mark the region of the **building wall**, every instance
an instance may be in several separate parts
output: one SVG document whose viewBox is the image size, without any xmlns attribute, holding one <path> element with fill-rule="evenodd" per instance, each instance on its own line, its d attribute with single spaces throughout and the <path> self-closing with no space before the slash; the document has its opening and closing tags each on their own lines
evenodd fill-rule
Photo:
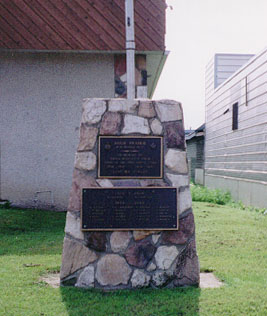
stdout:
<svg viewBox="0 0 267 316">
<path fill-rule="evenodd" d="M 206 93 L 206 98 L 213 94 L 214 90 L 215 89 L 235 73 L 239 69 L 251 59 L 255 55 L 247 54 L 215 54 L 215 55 L 206 66 L 206 79 L 205 83 L 206 87 L 205 91 Z"/>
<path fill-rule="evenodd" d="M 190 176 L 193 181 L 195 181 L 195 169 L 198 168 L 203 168 L 204 160 L 204 137 L 200 136 L 201 137 L 195 137 L 189 140 L 187 140 L 187 153 L 188 159 L 190 162 Z"/>
<path fill-rule="evenodd" d="M 82 99 L 88 97 L 114 97 L 114 55 L 99 55 L 64 53 L 9 53 L 1 53 L 0 59 L 1 97 L 0 101 L 1 113 L 0 117 L 1 163 L 0 175 L 1 179 L 1 198 L 9 200 L 16 205 L 30 207 L 35 205 L 34 200 L 36 196 L 38 200 L 37 207 L 50 207 L 51 201 L 51 194 L 46 192 L 36 194 L 36 191 L 52 191 L 55 205 L 57 209 L 66 208 L 71 184 L 74 155 L 78 141 L 79 126 L 80 120 Z"/>
<path fill-rule="evenodd" d="M 246 204 L 261 207 L 267 207 L 267 50 L 264 51 L 252 59 L 232 76 L 219 86 L 212 92 L 207 90 L 206 97 L 206 128 L 205 151 L 205 184 L 210 187 L 217 188 L 221 188 L 231 191 L 233 197 L 238 200 L 242 200 Z M 233 106 L 238 101 L 238 129 L 234 130 L 232 128 Z M 210 80 L 210 76 L 207 76 L 207 80 Z"/>
<path fill-rule="evenodd" d="M 215 62 L 214 85 L 215 89 L 217 87 L 227 79 L 239 69 L 253 57 L 253 55 L 237 54 L 216 54 L 215 57 Z"/>
<path fill-rule="evenodd" d="M 194 180 L 194 174 L 196 159 L 196 143 L 191 141 L 190 144 L 187 140 L 186 145 L 187 143 L 187 155 L 189 163 L 189 171 L 190 179 L 193 180 Z"/>
</svg>

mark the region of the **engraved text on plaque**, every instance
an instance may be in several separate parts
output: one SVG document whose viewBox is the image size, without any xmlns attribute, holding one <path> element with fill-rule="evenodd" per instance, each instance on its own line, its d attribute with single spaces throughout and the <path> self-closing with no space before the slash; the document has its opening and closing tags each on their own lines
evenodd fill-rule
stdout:
<svg viewBox="0 0 267 316">
<path fill-rule="evenodd" d="M 162 178 L 162 158 L 163 154 L 162 143 L 162 137 L 155 137 L 151 136 L 147 137 L 125 136 L 99 136 L 99 143 L 98 166 L 98 176 L 101 178 Z"/>
<path fill-rule="evenodd" d="M 82 200 L 82 230 L 130 230 L 141 229 L 178 230 L 177 193 L 177 189 L 172 187 L 146 187 L 144 188 L 87 188 L 83 189 Z"/>
</svg>

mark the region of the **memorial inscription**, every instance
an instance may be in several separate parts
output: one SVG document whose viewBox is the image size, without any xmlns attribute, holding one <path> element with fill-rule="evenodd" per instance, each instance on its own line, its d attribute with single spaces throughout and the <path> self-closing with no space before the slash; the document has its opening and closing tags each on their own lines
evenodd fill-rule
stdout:
<svg viewBox="0 0 267 316">
<path fill-rule="evenodd" d="M 131 136 L 99 136 L 98 172 L 98 178 L 162 178 L 163 174 L 163 146 L 162 137 L 153 136 L 149 137 L 145 136 L 141 137 Z"/>
<path fill-rule="evenodd" d="M 82 231 L 97 230 L 134 230 L 139 229 L 158 230 L 174 230 L 178 229 L 177 195 L 177 189 L 172 187 L 134 188 L 84 188 L 82 194 Z"/>
</svg>

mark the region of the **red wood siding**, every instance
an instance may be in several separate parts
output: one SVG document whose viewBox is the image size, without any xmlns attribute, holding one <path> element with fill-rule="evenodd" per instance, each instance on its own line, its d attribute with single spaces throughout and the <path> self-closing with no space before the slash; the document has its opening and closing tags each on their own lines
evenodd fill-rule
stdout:
<svg viewBox="0 0 267 316">
<path fill-rule="evenodd" d="M 125 46 L 124 5 L 125 0 L 0 0 L 0 48 L 11 49 L 63 50 L 124 50 Z M 166 5 L 165 0 L 135 0 L 135 27 L 136 49 L 140 51 L 156 51 L 165 49 L 165 13 Z"/>
</svg>

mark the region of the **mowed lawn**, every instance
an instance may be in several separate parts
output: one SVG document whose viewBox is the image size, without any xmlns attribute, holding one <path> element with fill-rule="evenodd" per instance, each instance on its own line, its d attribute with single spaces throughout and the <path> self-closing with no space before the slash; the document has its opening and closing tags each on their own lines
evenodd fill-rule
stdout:
<svg viewBox="0 0 267 316">
<path fill-rule="evenodd" d="M 215 316 L 220 315 L 244 315 L 267 316 L 267 216 L 256 212 L 195 201 L 193 207 L 196 221 L 198 255 L 200 259 L 201 271 L 211 271 L 224 282 L 224 286 L 217 289 L 210 289 L 188 288 L 168 290 L 151 290 L 151 289 L 102 293 L 94 290 L 85 290 L 74 288 L 53 288 L 39 280 L 43 275 L 60 271 L 62 244 L 64 234 L 65 214 L 34 210 L 0 209 L 0 316 L 54 316 L 137 315 L 149 316 L 160 315 L 180 316 L 185 315 Z"/>
</svg>

